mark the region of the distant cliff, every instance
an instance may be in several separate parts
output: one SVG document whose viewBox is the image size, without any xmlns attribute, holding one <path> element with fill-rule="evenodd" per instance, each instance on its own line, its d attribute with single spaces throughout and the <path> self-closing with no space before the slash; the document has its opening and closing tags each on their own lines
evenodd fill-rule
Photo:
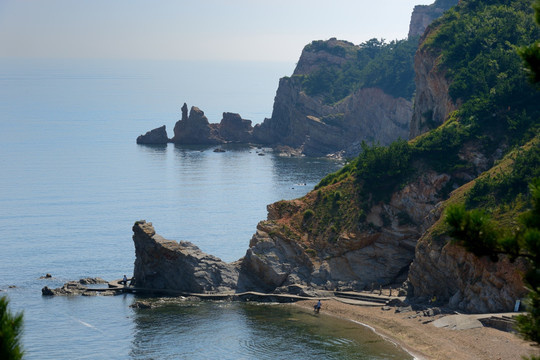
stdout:
<svg viewBox="0 0 540 360">
<path fill-rule="evenodd" d="M 340 81 L 341 76 L 352 78 L 354 74 L 348 74 L 341 69 L 347 66 L 362 66 L 357 62 L 358 52 L 368 52 L 366 49 L 344 41 L 331 39 L 323 42 L 315 42 L 305 47 L 293 75 L 280 80 L 274 103 L 272 117 L 254 127 L 253 136 L 256 143 L 271 145 L 278 144 L 300 149 L 302 153 L 312 156 L 323 156 L 331 153 L 342 152 L 347 156 L 355 156 L 359 151 L 361 141 L 388 144 L 395 139 L 408 137 L 409 122 L 412 115 L 412 103 L 410 99 L 389 95 L 379 87 L 371 86 L 339 90 L 340 95 L 329 94 L 327 89 L 332 88 L 334 81 Z M 373 46 L 373 52 L 382 52 L 382 44 L 376 42 Z M 412 75 L 412 61 L 410 71 Z M 340 101 L 334 102 L 338 97 Z"/>
<path fill-rule="evenodd" d="M 412 15 L 408 39 L 386 43 L 375 38 L 359 45 L 333 38 L 325 41 L 315 41 L 304 48 L 292 76 L 280 79 L 274 102 L 272 117 L 253 127 L 249 120 L 241 119 L 240 115 L 225 113 L 220 124 L 210 124 L 199 108 L 187 115 L 187 108 L 182 110 L 182 119 L 177 122 L 170 142 L 181 144 L 216 144 L 230 142 L 252 143 L 291 148 L 294 152 L 312 156 L 323 156 L 331 154 L 353 158 L 359 153 L 361 142 L 387 144 L 399 138 L 407 139 L 410 133 L 409 124 L 413 115 L 413 95 L 415 91 L 413 57 L 417 48 L 418 38 L 429 23 L 441 15 L 444 10 L 455 4 L 457 0 L 439 0 L 431 6 L 417 6 Z M 163 130 L 156 130 L 140 137 L 137 142 L 142 144 L 163 143 Z"/>
<path fill-rule="evenodd" d="M 411 18 L 409 28 L 408 37 L 410 38 L 423 35 L 423 34 L 426 29 L 433 21 L 441 16 L 444 12 L 457 4 L 459 0 L 436 0 L 434 4 L 428 5 L 419 5 L 415 6 Z"/>
</svg>

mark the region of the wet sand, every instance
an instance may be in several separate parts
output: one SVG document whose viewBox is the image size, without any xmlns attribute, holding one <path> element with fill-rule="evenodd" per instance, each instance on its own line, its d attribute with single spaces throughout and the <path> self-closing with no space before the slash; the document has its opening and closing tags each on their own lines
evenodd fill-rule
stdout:
<svg viewBox="0 0 540 360">
<path fill-rule="evenodd" d="M 413 317 L 417 312 L 396 313 L 394 308 L 385 311 L 380 307 L 359 306 L 343 303 L 336 300 L 323 301 L 322 313 L 361 323 L 372 328 L 379 334 L 402 347 L 418 359 L 425 360 L 522 360 L 522 356 L 531 355 L 540 355 L 540 349 L 521 339 L 515 334 L 486 327 L 462 330 L 453 330 L 446 328 L 438 328 L 433 325 L 432 321 L 442 316 L 428 317 L 423 316 Z M 300 301 L 295 305 L 312 310 L 315 301 Z"/>
</svg>

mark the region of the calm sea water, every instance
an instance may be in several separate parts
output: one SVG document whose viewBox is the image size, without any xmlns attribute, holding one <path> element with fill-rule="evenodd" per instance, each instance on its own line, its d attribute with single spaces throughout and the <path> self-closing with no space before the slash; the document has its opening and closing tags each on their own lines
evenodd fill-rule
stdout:
<svg viewBox="0 0 540 360">
<path fill-rule="evenodd" d="M 258 221 L 266 218 L 266 205 L 281 199 L 291 199 L 304 195 L 326 174 L 337 170 L 342 164 L 323 159 L 283 158 L 263 149 L 265 156 L 258 156 L 260 150 L 244 146 L 228 146 L 226 153 L 214 153 L 212 147 L 139 146 L 134 143 L 137 136 L 155 127 L 166 125 L 171 136 L 183 102 L 200 107 L 212 122 L 219 122 L 223 111 L 237 112 L 256 123 L 271 115 L 271 109 L 279 78 L 292 72 L 293 64 L 275 63 L 228 63 L 23 60 L 0 60 L 0 274 L 0 294 L 9 296 L 13 311 L 24 311 L 25 327 L 23 342 L 29 359 L 339 359 L 410 359 L 409 355 L 358 325 L 308 313 L 291 307 L 220 302 L 186 302 L 175 299 L 150 299 L 158 305 L 152 310 L 133 310 L 128 306 L 138 299 L 130 295 L 111 297 L 41 297 L 42 286 L 57 287 L 69 280 L 98 276 L 110 280 L 132 272 L 135 257 L 130 228 L 137 219 L 152 221 L 158 233 L 169 239 L 192 241 L 202 249 L 227 261 L 234 261 L 244 255 Z M 53 279 L 39 280 L 46 273 L 52 273 Z"/>
</svg>

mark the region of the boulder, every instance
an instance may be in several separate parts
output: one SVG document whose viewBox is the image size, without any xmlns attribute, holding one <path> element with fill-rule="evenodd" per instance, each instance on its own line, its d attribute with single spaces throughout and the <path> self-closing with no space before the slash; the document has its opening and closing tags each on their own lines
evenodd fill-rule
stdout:
<svg viewBox="0 0 540 360">
<path fill-rule="evenodd" d="M 179 242 L 165 239 L 156 233 L 151 223 L 142 220 L 135 223 L 133 227 L 133 239 L 135 246 L 135 253 L 136 257 L 134 269 L 135 287 L 157 290 L 168 290 L 186 293 L 218 293 L 236 291 L 239 277 L 239 267 L 234 264 L 228 264 L 216 257 L 207 254 L 191 243 L 183 241 Z"/>
<path fill-rule="evenodd" d="M 166 126 L 164 125 L 160 127 L 149 131 L 145 134 L 140 136 L 136 139 L 137 144 L 153 145 L 160 145 L 167 144 L 169 141 L 166 130 Z"/>
<path fill-rule="evenodd" d="M 45 296 L 62 295 L 60 296 L 75 295 L 81 295 L 86 292 L 88 288 L 77 281 L 71 281 L 64 284 L 61 288 L 51 289 L 46 286 L 42 289 L 42 295 Z"/>
</svg>

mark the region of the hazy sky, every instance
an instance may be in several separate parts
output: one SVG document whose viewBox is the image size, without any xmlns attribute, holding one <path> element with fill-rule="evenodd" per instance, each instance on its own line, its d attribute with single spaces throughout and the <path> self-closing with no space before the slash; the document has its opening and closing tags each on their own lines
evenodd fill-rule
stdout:
<svg viewBox="0 0 540 360">
<path fill-rule="evenodd" d="M 324 40 L 334 37 L 358 44 L 371 38 L 402 39 L 407 36 L 410 16 L 415 5 L 430 4 L 435 0 L 255 0 L 34 0 L 0 0 L 0 57 L 106 58 L 248 60 L 296 61 L 303 47 L 313 40 Z"/>
</svg>

